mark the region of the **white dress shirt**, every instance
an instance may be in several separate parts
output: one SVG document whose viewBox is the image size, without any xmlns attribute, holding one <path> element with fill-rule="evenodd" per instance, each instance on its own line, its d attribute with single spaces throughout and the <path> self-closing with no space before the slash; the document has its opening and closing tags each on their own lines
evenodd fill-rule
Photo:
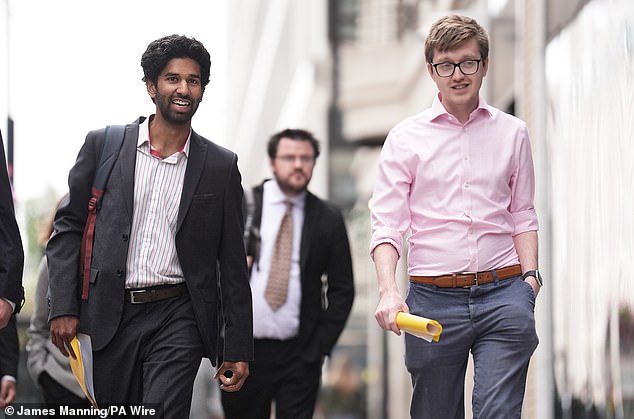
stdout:
<svg viewBox="0 0 634 419">
<path fill-rule="evenodd" d="M 301 295 L 300 253 L 301 235 L 304 219 L 305 193 L 289 200 L 293 203 L 292 215 L 293 219 L 293 242 L 290 275 L 286 302 L 274 312 L 265 299 L 265 291 L 268 280 L 270 265 L 277 235 L 286 207 L 284 201 L 288 199 L 283 193 L 275 180 L 269 180 L 263 184 L 263 204 L 260 231 L 261 239 L 260 256 L 259 261 L 254 261 L 250 282 L 252 291 L 254 338 L 265 338 L 285 340 L 297 336 L 299 328 L 299 322 Z"/>
</svg>

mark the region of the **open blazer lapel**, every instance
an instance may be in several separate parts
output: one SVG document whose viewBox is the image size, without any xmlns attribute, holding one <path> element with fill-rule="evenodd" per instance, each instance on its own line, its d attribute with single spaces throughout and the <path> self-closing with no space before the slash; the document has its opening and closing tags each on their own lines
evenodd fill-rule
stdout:
<svg viewBox="0 0 634 419">
<path fill-rule="evenodd" d="M 205 160 L 207 157 L 207 144 L 192 130 L 190 141 L 189 155 L 187 157 L 187 164 L 177 221 L 176 231 L 178 232 L 183 222 L 186 215 L 196 188 L 202 175 Z"/>
<path fill-rule="evenodd" d="M 133 215 L 134 185 L 136 154 L 136 149 L 139 132 L 139 124 L 144 120 L 140 118 L 135 123 L 126 125 L 124 140 L 118 159 L 120 163 L 119 167 L 122 185 L 123 195 L 128 216 L 131 220 Z"/>
</svg>

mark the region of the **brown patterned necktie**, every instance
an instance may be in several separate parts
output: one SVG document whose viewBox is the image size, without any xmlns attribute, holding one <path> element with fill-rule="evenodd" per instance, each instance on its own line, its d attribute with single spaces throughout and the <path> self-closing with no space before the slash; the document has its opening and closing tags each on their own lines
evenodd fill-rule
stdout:
<svg viewBox="0 0 634 419">
<path fill-rule="evenodd" d="M 292 253 L 293 231 L 292 206 L 292 202 L 287 200 L 284 202 L 287 208 L 281 222 L 276 240 L 270 267 L 269 277 L 265 292 L 265 299 L 274 311 L 278 309 L 286 302 Z"/>
</svg>

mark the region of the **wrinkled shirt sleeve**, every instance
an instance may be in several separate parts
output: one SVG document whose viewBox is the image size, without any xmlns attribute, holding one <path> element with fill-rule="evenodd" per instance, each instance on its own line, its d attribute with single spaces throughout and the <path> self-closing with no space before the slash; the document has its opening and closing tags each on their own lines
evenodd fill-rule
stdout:
<svg viewBox="0 0 634 419">
<path fill-rule="evenodd" d="M 518 146 L 516 153 L 516 169 L 511 179 L 511 198 L 509 209 L 514 225 L 513 236 L 525 232 L 538 230 L 538 221 L 536 211 L 534 207 L 535 183 L 535 176 L 530 143 L 526 126 L 518 132 L 519 138 L 517 142 Z"/>
<path fill-rule="evenodd" d="M 372 236 L 370 246 L 370 254 L 373 255 L 374 249 L 382 243 L 388 243 L 394 246 L 400 258 L 402 250 L 404 233 L 409 229 L 411 217 L 409 206 L 410 189 L 413 178 L 412 171 L 407 159 L 413 154 L 404 150 L 405 145 L 400 142 L 397 134 L 392 130 L 388 135 L 381 152 L 377 177 L 375 181 L 371 203 L 371 214 Z"/>
</svg>

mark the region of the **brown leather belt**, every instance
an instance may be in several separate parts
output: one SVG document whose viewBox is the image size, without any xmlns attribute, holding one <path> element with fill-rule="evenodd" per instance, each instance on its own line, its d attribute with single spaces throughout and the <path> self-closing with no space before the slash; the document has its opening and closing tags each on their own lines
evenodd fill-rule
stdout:
<svg viewBox="0 0 634 419">
<path fill-rule="evenodd" d="M 162 285 L 140 289 L 125 289 L 125 298 L 127 302 L 134 304 L 140 304 L 154 302 L 164 300 L 169 298 L 178 297 L 186 293 L 186 283 L 178 283 L 180 284 L 168 285 Z"/>
<path fill-rule="evenodd" d="M 466 272 L 437 276 L 410 276 L 410 282 L 421 284 L 428 284 L 443 288 L 448 288 L 467 287 L 489 283 L 494 281 L 495 279 L 502 280 L 522 275 L 521 265 L 514 265 L 489 271 L 475 272 Z"/>
</svg>

